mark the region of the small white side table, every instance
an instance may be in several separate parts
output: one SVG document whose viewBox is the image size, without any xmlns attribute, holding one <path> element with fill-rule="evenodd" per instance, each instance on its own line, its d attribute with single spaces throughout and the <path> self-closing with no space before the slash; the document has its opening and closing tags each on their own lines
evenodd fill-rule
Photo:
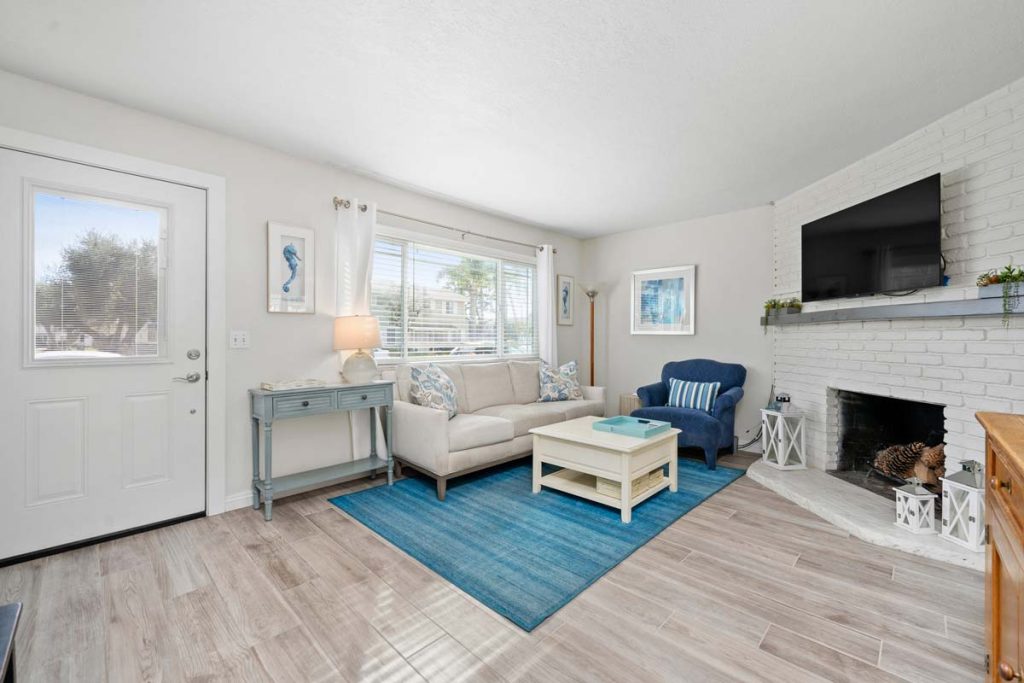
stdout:
<svg viewBox="0 0 1024 683">
<path fill-rule="evenodd" d="M 791 409 L 779 410 L 762 409 L 762 462 L 779 470 L 806 469 L 805 432 L 805 421 L 803 412 Z"/>
</svg>

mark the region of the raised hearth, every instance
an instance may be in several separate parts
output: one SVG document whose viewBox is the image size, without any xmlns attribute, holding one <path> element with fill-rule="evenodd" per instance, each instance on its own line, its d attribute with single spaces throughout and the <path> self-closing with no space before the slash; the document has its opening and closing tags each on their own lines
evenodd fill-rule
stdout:
<svg viewBox="0 0 1024 683">
<path fill-rule="evenodd" d="M 909 533 L 895 526 L 895 500 L 883 500 L 875 494 L 831 476 L 824 471 L 815 469 L 780 471 L 758 461 L 748 469 L 747 474 L 750 478 L 862 540 L 879 545 L 981 571 L 984 569 L 984 554 L 972 552 L 942 539 L 937 535 L 917 535 Z"/>
</svg>

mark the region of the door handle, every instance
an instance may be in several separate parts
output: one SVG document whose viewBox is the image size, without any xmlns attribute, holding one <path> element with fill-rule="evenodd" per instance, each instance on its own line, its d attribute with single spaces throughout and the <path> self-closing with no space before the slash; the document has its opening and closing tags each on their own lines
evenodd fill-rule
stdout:
<svg viewBox="0 0 1024 683">
<path fill-rule="evenodd" d="M 177 377 L 171 378 L 177 382 L 196 383 L 200 381 L 201 375 L 198 371 L 194 371 L 189 373 L 183 377 Z"/>
</svg>

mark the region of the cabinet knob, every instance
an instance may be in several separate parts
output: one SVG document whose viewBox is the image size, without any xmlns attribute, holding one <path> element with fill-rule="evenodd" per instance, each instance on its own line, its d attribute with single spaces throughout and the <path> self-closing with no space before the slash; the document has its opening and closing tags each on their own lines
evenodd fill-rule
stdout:
<svg viewBox="0 0 1024 683">
<path fill-rule="evenodd" d="M 1000 678 L 1006 681 L 1022 680 L 1022 674 L 1014 670 L 1012 666 L 1004 662 L 1001 662 L 998 667 Z"/>
<path fill-rule="evenodd" d="M 361 397 L 362 400 L 367 400 L 368 396 L 365 394 L 364 393 Z"/>
<path fill-rule="evenodd" d="M 307 400 L 303 400 L 301 405 L 304 407 L 308 407 L 310 404 L 311 403 Z"/>
<path fill-rule="evenodd" d="M 997 477 L 992 477 L 990 480 L 990 487 L 995 490 L 1000 489 L 1004 491 L 1008 494 L 1012 493 L 1012 480 L 1001 480 Z M 1012 680 L 1011 678 L 1006 680 Z"/>
</svg>

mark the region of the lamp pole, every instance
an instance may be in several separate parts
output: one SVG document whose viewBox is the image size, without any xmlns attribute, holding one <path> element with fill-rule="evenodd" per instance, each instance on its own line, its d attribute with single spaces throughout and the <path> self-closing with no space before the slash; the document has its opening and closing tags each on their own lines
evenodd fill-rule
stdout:
<svg viewBox="0 0 1024 683">
<path fill-rule="evenodd" d="M 589 300 L 590 315 L 589 330 L 589 353 L 590 385 L 595 387 L 595 299 L 598 292 L 596 289 L 588 289 L 584 291 Z"/>
</svg>

